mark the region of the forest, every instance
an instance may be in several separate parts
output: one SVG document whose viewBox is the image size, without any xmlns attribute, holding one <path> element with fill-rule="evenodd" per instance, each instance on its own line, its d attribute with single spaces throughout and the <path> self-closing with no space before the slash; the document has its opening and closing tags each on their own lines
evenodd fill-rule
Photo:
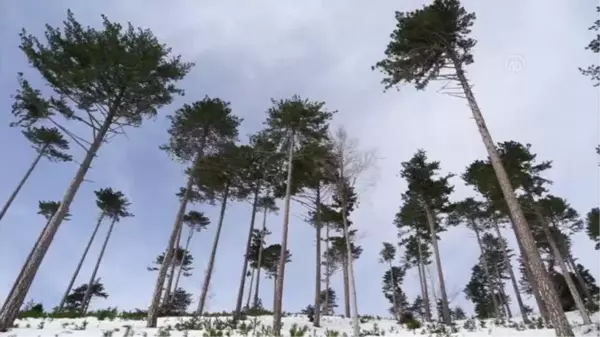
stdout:
<svg viewBox="0 0 600 337">
<path fill-rule="evenodd" d="M 379 63 L 363 65 L 381 73 L 381 89 L 385 91 L 406 85 L 425 91 L 432 82 L 447 83 L 455 87 L 446 93 L 466 102 L 487 154 L 467 165 L 462 172 L 444 173 L 444 163 L 430 157 L 426 149 L 414 149 L 413 155 L 398 164 L 398 174 L 408 188 L 397 193 L 398 211 L 387 225 L 397 229 L 397 238 L 381 243 L 378 263 L 387 269 L 381 277 L 381 295 L 389 302 L 388 312 L 399 324 L 412 325 L 436 321 L 448 325 L 468 317 L 463 307 L 453 306 L 446 283 L 443 257 L 438 246 L 444 232 L 460 227 L 470 230 L 479 255 L 461 294 L 473 304 L 475 318 L 503 321 L 519 315 L 526 323 L 535 311 L 558 336 L 575 336 L 565 312 L 577 310 L 584 324 L 591 324 L 591 314 L 599 310 L 600 290 L 593 275 L 572 252 L 572 236 L 583 231 L 600 249 L 599 208 L 576 210 L 563 196 L 553 194 L 548 174 L 554 165 L 550 158 L 537 157 L 536 146 L 516 139 L 493 140 L 466 71 L 475 60 L 475 41 L 470 34 L 477 17 L 457 0 L 435 0 L 419 9 L 395 13 L 396 24 Z M 239 277 L 236 302 L 231 304 L 232 320 L 242 320 L 249 315 L 273 315 L 272 335 L 281 336 L 286 268 L 299 253 L 289 250 L 289 226 L 292 209 L 301 213 L 314 232 L 314 253 L 301 253 L 314 260 L 314 269 L 306 271 L 307 283 L 315 291 L 303 312 L 317 328 L 324 317 L 339 314 L 352 319 L 354 337 L 360 336 L 355 264 L 365 249 L 357 240 L 361 233 L 351 215 L 360 207 L 360 183 L 377 163 L 377 152 L 366 148 L 343 126 L 332 126 L 337 116 L 344 113 L 320 101 L 296 95 L 271 99 L 260 130 L 246 137 L 243 120 L 225 98 L 203 96 L 175 108 L 168 117 L 168 141 L 158 149 L 183 168 L 186 182 L 173 197 L 179 208 L 164 210 L 174 215 L 172 226 L 159 255 L 148 259 L 147 271 L 156 279 L 154 289 L 146 289 L 151 305 L 132 314 L 145 317 L 147 327 L 156 327 L 159 316 L 210 315 L 206 307 L 217 254 L 222 230 L 231 204 L 250 203 L 252 208 L 242 234 L 246 244 L 235 253 L 245 260 L 241 270 L 233 272 Z M 79 168 L 59 199 L 37 201 L 44 225 L 14 281 L 0 312 L 0 331 L 7 331 L 20 316 L 47 311 L 38 303 L 26 303 L 34 279 L 63 223 L 77 217 L 78 209 L 70 207 L 94 162 L 103 160 L 98 150 L 109 146 L 113 137 L 125 137 L 127 129 L 142 128 L 185 91 L 177 85 L 195 66 L 180 55 L 176 55 L 149 30 L 113 22 L 103 15 L 101 28 L 86 27 L 70 10 L 62 27 L 46 26 L 43 38 L 22 30 L 19 48 L 44 81 L 45 88 L 34 86 L 23 73 L 17 73 L 19 86 L 12 95 L 11 127 L 19 129 L 36 156 L 16 183 L 0 211 L 0 228 L 12 225 L 2 221 L 31 175 L 44 174 L 35 169 L 42 159 L 56 163 L 75 163 Z M 135 215 L 130 210 L 134 201 L 115 187 L 99 186 L 94 188 L 98 220 L 89 226 L 90 237 L 82 238 L 81 252 L 73 252 L 73 273 L 65 277 L 63 297 L 49 312 L 58 317 L 86 317 L 93 299 L 110 296 L 98 273 L 115 228 Z M 192 256 L 191 247 L 209 228 L 215 231 L 209 256 Z M 416 270 L 419 277 L 419 296 L 408 298 L 403 285 L 407 272 Z M 600 84 L 600 65 L 587 65 L 578 70 L 596 86 Z M 456 202 L 453 179 L 458 178 L 474 195 Z M 182 287 L 182 279 L 193 277 L 202 282 L 201 294 L 193 294 Z M 88 282 L 76 284 L 85 263 L 94 264 Z M 194 208 L 205 205 L 219 208 L 219 216 L 212 218 Z M 195 276 L 194 263 L 200 260 L 208 262 L 203 277 Z M 263 303 L 259 295 L 261 287 L 273 292 L 273 303 Z M 597 54 L 600 49 L 599 34 L 584 48 Z M 99 239 L 103 244 L 98 256 L 89 256 L 90 246 Z M 332 276 L 341 275 L 343 294 L 335 293 Z M 273 237 L 269 228 L 281 226 L 282 237 Z M 280 211 L 284 223 L 280 224 L 269 219 Z M 517 247 L 511 249 L 506 233 L 514 237 Z M 582 155 L 594 156 L 594 149 L 581 149 Z M 598 33 L 600 21 L 595 21 L 589 29 Z M 535 307 L 526 305 L 526 298 L 534 298 Z M 98 238 L 99 229 L 107 228 L 106 236 Z M 273 283 L 261 284 L 261 274 Z M 74 155 L 74 148 L 85 154 L 80 158 Z"/>
</svg>

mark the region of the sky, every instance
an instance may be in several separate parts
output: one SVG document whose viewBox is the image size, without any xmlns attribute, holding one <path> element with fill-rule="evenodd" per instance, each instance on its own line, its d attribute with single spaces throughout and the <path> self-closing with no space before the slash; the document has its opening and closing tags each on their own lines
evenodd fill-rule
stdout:
<svg viewBox="0 0 600 337">
<path fill-rule="evenodd" d="M 121 309 L 147 308 L 157 275 L 145 269 L 165 249 L 178 205 L 174 194 L 184 183 L 183 167 L 157 148 L 167 141 L 167 116 L 184 103 L 200 100 L 206 95 L 230 101 L 234 113 L 244 119 L 240 132 L 242 139 L 260 129 L 271 100 L 297 95 L 325 102 L 328 109 L 337 111 L 332 127 L 343 125 L 365 150 L 376 149 L 378 156 L 377 164 L 365 175 L 360 193 L 360 206 L 352 215 L 364 253 L 355 264 L 359 312 L 363 314 L 387 314 L 388 303 L 381 293 L 381 279 L 386 267 L 377 261 L 382 241 L 395 241 L 396 230 L 392 223 L 406 185 L 398 175 L 401 162 L 408 160 L 417 149 L 425 149 L 432 160 L 439 160 L 444 171 L 460 175 L 471 161 L 485 158 L 485 151 L 465 100 L 438 93 L 439 83 L 419 93 L 408 85 L 384 93 L 380 74 L 370 67 L 381 59 L 395 24 L 394 11 L 412 10 L 426 3 L 422 1 L 281 0 L 277 1 L 119 0 L 94 1 L 57 0 L 53 1 L 9 0 L 0 2 L 0 151 L 6 159 L 0 174 L 0 203 L 7 198 L 36 155 L 18 129 L 9 127 L 11 98 L 17 87 L 16 74 L 23 71 L 37 89 L 45 87 L 18 48 L 21 28 L 42 38 L 45 24 L 60 25 L 70 7 L 81 24 L 99 27 L 103 13 L 111 20 L 151 29 L 159 39 L 196 66 L 180 84 L 187 94 L 160 110 L 159 116 L 102 147 L 71 207 L 72 219 L 63 223 L 38 272 L 28 296 L 50 308 L 57 304 L 74 270 L 98 216 L 93 191 L 107 186 L 123 191 L 132 202 L 131 211 L 136 215 L 117 224 L 98 274 L 110 296 L 105 300 L 94 300 L 92 308 L 115 306 Z M 551 193 L 565 198 L 583 215 L 598 204 L 598 157 L 593 150 L 599 142 L 599 90 L 577 70 L 597 61 L 597 55 L 583 49 L 595 35 L 587 29 L 597 18 L 594 1 L 560 1 L 548 6 L 544 1 L 464 1 L 465 8 L 478 14 L 473 30 L 475 63 L 466 68 L 479 103 L 495 142 L 513 140 L 531 144 L 540 159 L 554 161 L 548 176 L 553 182 Z M 45 222 L 37 213 L 38 200 L 60 200 L 77 169 L 77 164 L 41 162 L 0 224 L 0 290 L 0 297 L 4 298 Z M 249 203 L 231 203 L 225 218 L 207 308 L 210 312 L 234 309 L 251 209 Z M 314 230 L 302 220 L 306 210 L 299 204 L 292 204 L 289 243 L 293 261 L 286 267 L 283 305 L 285 311 L 296 312 L 312 302 L 314 289 Z M 472 309 L 462 291 L 479 254 L 474 235 L 464 228 L 453 228 L 441 234 L 440 251 L 451 305 Z M 191 309 L 196 307 L 219 213 L 217 207 L 194 205 L 190 208 L 205 212 L 214 223 L 193 239 L 191 250 L 195 260 L 193 274 L 181 284 L 195 295 Z M 598 253 L 584 233 L 574 235 L 573 254 L 599 278 Z M 76 284 L 87 282 L 108 226 L 103 226 Z M 270 244 L 281 241 L 282 214 L 269 216 Z M 411 270 L 405 280 L 404 289 L 410 300 L 419 292 L 417 273 Z M 475 194 L 455 177 L 453 201 Z M 272 303 L 272 280 L 262 280 L 261 296 L 266 307 Z M 338 274 L 332 280 L 342 312 L 342 281 Z M 512 231 L 504 231 L 512 247 L 516 249 Z M 81 151 L 74 151 L 76 161 L 81 161 Z"/>
</svg>

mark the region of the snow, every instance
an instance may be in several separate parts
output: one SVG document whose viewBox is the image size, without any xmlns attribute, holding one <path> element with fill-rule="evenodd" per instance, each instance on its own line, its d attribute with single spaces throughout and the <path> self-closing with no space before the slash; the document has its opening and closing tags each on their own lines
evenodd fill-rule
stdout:
<svg viewBox="0 0 600 337">
<path fill-rule="evenodd" d="M 251 337 L 270 337 L 271 316 L 250 317 L 239 323 L 235 330 L 228 326 L 229 317 L 201 317 L 194 321 L 189 317 L 171 317 L 159 318 L 158 328 L 145 328 L 145 320 L 127 320 L 119 318 L 100 320 L 94 317 L 71 319 L 31 318 L 15 321 L 15 328 L 5 333 L 0 333 L 1 337 L 93 337 L 121 337 L 134 336 L 151 337 L 155 336 L 164 337 L 234 337 L 238 336 Z M 547 337 L 554 336 L 554 329 L 527 329 L 523 330 L 512 327 L 499 326 L 487 319 L 482 328 L 480 320 L 475 319 L 469 322 L 476 325 L 476 329 L 467 329 L 468 324 L 465 320 L 454 323 L 457 331 L 452 333 L 436 332 L 434 328 L 424 326 L 415 330 L 408 330 L 389 319 L 381 318 L 362 318 L 361 328 L 365 336 L 450 336 L 457 337 L 496 336 L 514 336 Z M 306 329 L 304 334 L 297 332 L 293 336 L 318 337 L 344 337 L 352 335 L 350 319 L 333 316 L 322 317 L 322 328 L 313 328 L 307 317 L 302 315 L 294 315 L 283 318 L 282 336 L 292 336 L 292 326 L 296 326 L 297 330 Z M 596 312 L 593 316 L 594 325 L 582 327 L 582 321 L 577 313 L 571 311 L 568 315 L 576 335 L 588 337 L 599 336 L 600 314 Z M 202 330 L 188 329 L 181 325 L 186 323 L 195 322 L 196 327 L 201 326 Z M 520 324 L 519 320 L 511 321 L 512 326 Z"/>
</svg>

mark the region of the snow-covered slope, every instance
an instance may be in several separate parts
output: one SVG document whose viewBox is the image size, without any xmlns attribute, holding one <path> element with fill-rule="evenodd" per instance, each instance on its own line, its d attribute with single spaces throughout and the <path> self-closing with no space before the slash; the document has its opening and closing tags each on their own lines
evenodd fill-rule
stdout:
<svg viewBox="0 0 600 337">
<path fill-rule="evenodd" d="M 73 319 L 25 319 L 17 321 L 14 328 L 0 336 L 23 337 L 88 337 L 117 337 L 136 336 L 151 337 L 156 336 L 165 337 L 169 336 L 176 337 L 191 336 L 204 337 L 238 336 L 253 337 L 270 337 L 271 316 L 260 316 L 250 317 L 233 327 L 228 317 L 197 318 L 171 317 L 159 319 L 158 329 L 146 329 L 144 320 L 126 320 L 120 319 L 102 320 L 92 317 Z M 547 337 L 554 336 L 554 330 L 526 327 L 517 320 L 506 326 L 497 326 L 491 321 L 485 321 L 475 320 L 457 321 L 454 331 L 440 331 L 439 326 L 424 326 L 415 330 L 409 330 L 388 319 L 362 319 L 361 328 L 365 336 L 462 336 L 466 337 L 487 336 L 530 336 Z M 322 328 L 313 328 L 305 316 L 297 315 L 283 318 L 282 336 L 329 337 L 343 337 L 351 335 L 351 323 L 349 319 L 337 317 L 322 317 Z M 568 313 L 577 335 L 590 337 L 599 335 L 600 314 L 596 313 L 593 317 L 595 326 L 582 326 L 580 317 L 575 313 Z"/>
</svg>

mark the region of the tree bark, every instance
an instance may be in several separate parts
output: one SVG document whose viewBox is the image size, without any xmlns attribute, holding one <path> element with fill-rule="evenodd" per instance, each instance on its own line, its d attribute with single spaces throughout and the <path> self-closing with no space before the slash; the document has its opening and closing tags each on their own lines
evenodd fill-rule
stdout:
<svg viewBox="0 0 600 337">
<path fill-rule="evenodd" d="M 347 257 L 343 258 L 342 262 L 343 282 L 345 306 L 345 316 L 346 318 L 350 318 L 351 316 L 350 301 L 349 281 L 347 263 Z"/>
<path fill-rule="evenodd" d="M 329 268 L 330 264 L 330 260 L 329 253 L 327 253 L 326 258 L 326 264 L 325 285 L 325 290 L 326 288 L 325 297 L 325 302 L 327 307 L 328 313 L 326 314 L 331 315 L 332 313 L 328 311 L 330 307 L 329 303 L 330 299 L 329 300 L 330 278 L 330 272 Z M 329 250 L 330 230 L 329 223 L 325 223 L 326 229 L 326 239 L 325 237 L 326 252 L 330 251 Z"/>
<path fill-rule="evenodd" d="M 546 272 L 532 234 L 528 227 L 526 220 L 511 183 L 494 143 L 467 79 L 459 59 L 454 50 L 449 49 L 448 54 L 451 59 L 455 69 L 458 80 L 463 90 L 486 149 L 511 215 L 513 219 L 516 232 L 521 241 L 530 264 L 534 283 L 536 283 L 548 310 L 550 319 L 557 335 L 566 337 L 575 335 L 561 306 L 558 295 L 549 276 Z"/>
<path fill-rule="evenodd" d="M 252 236 L 257 211 L 257 207 L 260 188 L 260 182 L 259 180 L 255 182 L 256 184 L 254 192 L 254 197 L 249 228 L 245 251 L 244 258 L 242 266 L 242 271 L 238 293 L 235 311 L 233 316 L 233 320 L 237 321 L 240 317 L 242 307 L 243 297 L 245 286 L 246 275 L 248 266 L 249 258 L 251 250 Z"/>
<path fill-rule="evenodd" d="M 178 262 L 178 256 L 180 247 L 181 237 L 183 229 L 183 224 L 178 231 L 177 238 L 175 244 L 175 246 L 171 248 L 173 251 L 172 257 L 169 264 L 170 269 L 166 287 L 165 287 L 161 306 L 163 307 L 167 305 L 169 302 L 173 292 L 176 289 L 172 288 L 175 276 L 175 272 Z M 185 257 L 183 255 L 182 259 Z"/>
<path fill-rule="evenodd" d="M 230 190 L 230 186 L 226 186 L 224 190 L 220 213 L 218 224 L 213 243 L 213 245 L 206 274 L 204 279 L 202 292 L 200 297 L 196 314 L 200 316 L 203 312 L 213 270 L 218 245 L 222 228 L 227 202 Z"/>
<path fill-rule="evenodd" d="M 442 301 L 442 317 L 445 324 L 451 324 L 451 319 L 448 300 L 442 266 L 439 251 L 437 239 L 436 227 L 436 222 L 435 217 L 432 210 L 426 205 L 423 199 L 423 207 L 427 217 L 427 220 L 432 238 L 432 247 L 433 245 L 435 259 L 439 282 L 441 299 Z"/>
<path fill-rule="evenodd" d="M 276 280 L 273 320 L 273 335 L 276 337 L 281 337 L 281 329 L 282 307 L 285 267 L 287 255 L 286 253 L 287 249 L 290 209 L 291 190 L 292 178 L 292 163 L 294 156 L 294 149 L 295 133 L 291 131 L 289 139 L 287 176 L 286 185 L 286 191 L 284 203 L 284 215 L 282 232 L 281 253 L 278 264 Z"/>
<path fill-rule="evenodd" d="M 255 277 L 256 269 L 252 268 L 251 277 L 250 283 L 248 289 L 248 294 L 246 304 L 246 308 L 250 308 L 250 302 L 252 297 L 252 293 L 254 282 Z"/>
<path fill-rule="evenodd" d="M 94 268 L 89 280 L 88 285 L 82 302 L 81 313 L 84 317 L 88 310 L 91 301 L 92 293 L 93 286 L 95 282 L 95 278 L 104 255 L 107 245 L 109 241 L 116 222 L 116 218 L 113 218 L 108 231 L 104 242 L 100 252 Z"/>
<path fill-rule="evenodd" d="M 316 243 L 315 262 L 316 266 L 315 275 L 315 295 L 314 314 L 313 327 L 320 327 L 321 305 L 320 297 L 321 289 L 321 214 L 320 210 L 321 206 L 321 185 L 319 180 L 316 190 L 316 202 L 315 219 Z"/>
<path fill-rule="evenodd" d="M 0 220 L 2 220 L 8 210 L 22 188 L 41 159 L 45 153 L 48 147 L 48 143 L 39 150 L 39 153 L 25 174 L 0 211 Z"/>
<path fill-rule="evenodd" d="M 178 269 L 177 275 L 175 281 L 175 283 L 173 287 L 173 291 L 170 294 L 169 301 L 166 303 L 170 303 L 172 301 L 174 292 L 176 291 L 179 285 L 180 278 L 183 271 L 186 254 L 189 252 L 189 248 L 195 229 L 191 227 L 188 236 L 186 240 L 186 244 L 184 250 L 184 254 L 182 259 L 181 264 Z"/>
<path fill-rule="evenodd" d="M 421 288 L 423 297 L 426 320 L 430 323 L 432 319 L 431 310 L 431 303 L 429 297 L 426 281 L 427 277 L 425 273 L 422 252 L 421 242 L 417 239 L 417 243 L 419 258 L 419 274 L 421 282 Z"/>
<path fill-rule="evenodd" d="M 22 278 L 18 279 L 14 294 L 6 299 L 4 309 L 0 314 L 0 331 L 5 331 L 11 327 L 18 314 L 19 310 L 23 303 L 35 276 L 52 242 L 54 237 L 67 213 L 71 203 L 75 197 L 78 190 L 112 123 L 114 112 L 109 113 L 93 141 L 73 180 L 64 195 L 59 207 L 49 222 L 47 231 L 44 232 L 38 245 L 33 248 L 31 259 L 25 266 L 24 272 Z"/>
<path fill-rule="evenodd" d="M 496 319 L 500 319 L 501 316 L 498 303 L 496 297 L 493 293 L 494 287 L 495 282 L 492 282 L 492 278 L 489 269 L 485 254 L 485 251 L 481 240 L 480 233 L 475 222 L 471 223 L 472 228 L 475 233 L 482 257 L 481 261 L 483 266 L 487 281 L 488 285 L 492 290 L 492 296 L 491 296 L 493 304 Z"/>
<path fill-rule="evenodd" d="M 194 181 L 193 177 L 189 175 L 185 190 L 181 198 L 180 205 L 176 216 L 171 234 L 164 255 L 164 261 L 171 261 L 173 252 L 171 248 L 176 244 L 178 233 L 183 224 L 183 219 L 185 215 L 187 204 L 189 200 Z M 156 328 L 158 315 L 160 310 L 160 299 L 163 289 L 167 271 L 168 265 L 164 262 L 159 268 L 157 279 L 153 293 L 152 299 L 148 311 L 146 327 L 149 328 Z M 194 162 L 192 166 L 193 168 L 197 166 L 204 154 L 204 149 L 206 142 L 206 134 L 205 134 Z"/>
<path fill-rule="evenodd" d="M 256 308 L 258 307 L 259 295 L 260 283 L 260 279 L 262 266 L 262 262 L 263 248 L 266 230 L 266 223 L 268 210 L 265 206 L 263 216 L 263 221 L 261 235 L 261 243 L 259 248 L 257 266 L 256 286 L 254 294 L 253 307 Z"/>
<path fill-rule="evenodd" d="M 507 319 L 513 318 L 512 317 L 512 312 L 510 308 L 510 306 L 508 302 L 508 297 L 506 293 L 504 288 L 504 284 L 500 273 L 497 267 L 494 268 L 495 272 L 495 276 L 497 283 L 497 287 L 500 295 L 502 299 L 502 303 L 505 308 L 506 312 Z"/>
<path fill-rule="evenodd" d="M 25 261 L 19 273 L 15 282 L 14 282 L 12 287 L 9 293 L 6 298 L 10 298 L 14 294 L 18 280 L 20 280 L 23 275 L 25 271 L 25 267 L 31 260 L 34 249 L 38 246 L 44 234 L 48 229 L 49 219 L 48 220 L 41 232 L 33 246 L 33 247 Z M 6 305 L 7 301 L 5 301 L 2 306 L 2 309 L 0 309 L 0 312 L 4 310 Z"/>
<path fill-rule="evenodd" d="M 74 273 L 68 285 L 64 294 L 58 307 L 58 311 L 62 311 L 66 300 L 72 288 L 81 269 L 86 257 L 93 242 L 105 215 L 105 213 L 101 212 L 95 227 L 78 264 Z"/>
<path fill-rule="evenodd" d="M 524 305 L 518 285 L 514 272 L 511 261 L 505 242 L 499 227 L 498 222 L 494 220 L 493 223 L 496 234 L 499 239 L 503 256 L 507 264 L 507 270 L 508 270 L 512 285 L 522 318 L 525 323 L 529 322 L 528 316 Z"/>
</svg>

